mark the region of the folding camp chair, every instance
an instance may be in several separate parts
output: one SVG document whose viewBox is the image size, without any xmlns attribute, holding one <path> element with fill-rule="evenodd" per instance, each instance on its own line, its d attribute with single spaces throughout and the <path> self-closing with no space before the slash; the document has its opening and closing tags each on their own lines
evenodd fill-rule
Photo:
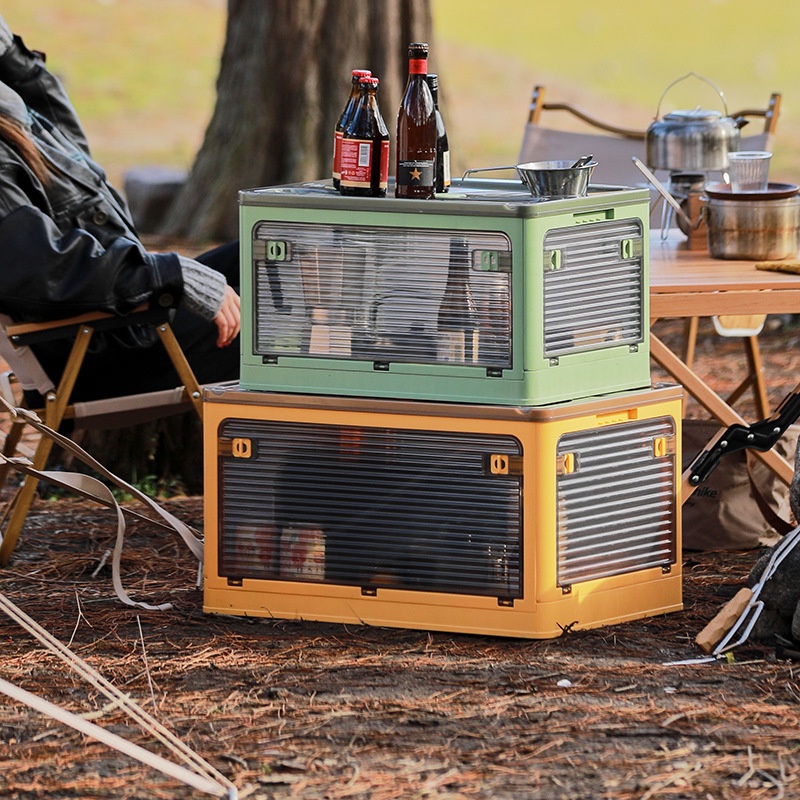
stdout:
<svg viewBox="0 0 800 800">
<path fill-rule="evenodd" d="M 202 418 L 201 389 L 169 323 L 170 309 L 141 308 L 123 317 L 100 312 L 50 322 L 15 324 L 8 316 L 0 315 L 0 354 L 10 368 L 0 376 L 0 392 L 10 405 L 19 405 L 13 389 L 16 383 L 24 390 L 37 390 L 44 398 L 44 408 L 34 410 L 49 428 L 58 430 L 64 420 L 73 419 L 76 428 L 100 428 L 123 427 L 193 409 Z M 93 334 L 98 331 L 131 326 L 148 325 L 154 327 L 176 370 L 178 383 L 174 389 L 72 404 L 71 396 Z M 38 479 L 28 475 L 8 503 L 0 520 L 0 565 L 7 564 L 15 547 L 35 494 Z M 67 364 L 57 385 L 45 372 L 29 346 L 37 343 L 68 338 L 73 341 Z M 5 482 L 9 468 L 6 459 L 13 456 L 21 440 L 24 422 L 13 420 L 3 448 L 4 461 L 0 468 L 0 485 Z M 53 443 L 50 438 L 42 436 L 35 445 L 31 466 L 38 471 L 44 468 Z"/>
<path fill-rule="evenodd" d="M 517 163 L 575 158 L 583 154 L 593 154 L 598 163 L 592 175 L 592 183 L 616 185 L 635 185 L 643 180 L 641 174 L 631 160 L 635 156 L 645 162 L 645 130 L 629 129 L 604 121 L 568 102 L 545 102 L 546 90 L 544 86 L 538 85 L 533 89 L 527 122 Z M 569 121 L 578 121 L 578 130 L 552 127 L 542 123 L 542 114 L 556 111 L 565 113 Z"/>
</svg>

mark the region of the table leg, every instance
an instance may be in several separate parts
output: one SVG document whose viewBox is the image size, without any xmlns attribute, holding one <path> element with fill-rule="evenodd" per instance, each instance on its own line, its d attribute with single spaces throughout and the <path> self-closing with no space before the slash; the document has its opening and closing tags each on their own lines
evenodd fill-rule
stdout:
<svg viewBox="0 0 800 800">
<path fill-rule="evenodd" d="M 751 335 L 745 341 L 745 347 L 751 386 L 755 397 L 758 411 L 764 419 L 769 416 L 771 412 L 764 379 L 764 370 L 759 343 L 758 335 Z"/>
<path fill-rule="evenodd" d="M 699 324 L 699 317 L 689 317 L 685 323 L 685 347 L 684 362 L 690 367 L 692 367 L 694 360 Z"/>
</svg>

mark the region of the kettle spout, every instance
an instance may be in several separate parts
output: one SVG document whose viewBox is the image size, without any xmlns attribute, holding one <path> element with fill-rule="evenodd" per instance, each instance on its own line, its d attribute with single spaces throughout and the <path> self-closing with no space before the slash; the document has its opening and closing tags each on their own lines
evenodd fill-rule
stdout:
<svg viewBox="0 0 800 800">
<path fill-rule="evenodd" d="M 751 121 L 742 116 L 737 116 L 734 120 L 735 125 L 739 129 L 743 128 L 746 125 Z"/>
</svg>

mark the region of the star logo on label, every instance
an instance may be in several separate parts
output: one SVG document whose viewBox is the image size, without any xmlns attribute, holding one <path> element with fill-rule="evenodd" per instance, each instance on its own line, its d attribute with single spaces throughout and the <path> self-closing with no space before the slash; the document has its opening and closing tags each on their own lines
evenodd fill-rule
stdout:
<svg viewBox="0 0 800 800">
<path fill-rule="evenodd" d="M 415 180 L 419 181 L 421 178 L 421 174 L 422 176 L 421 170 L 420 170 L 416 168 L 412 170 L 411 170 L 410 174 L 412 181 Z"/>
</svg>

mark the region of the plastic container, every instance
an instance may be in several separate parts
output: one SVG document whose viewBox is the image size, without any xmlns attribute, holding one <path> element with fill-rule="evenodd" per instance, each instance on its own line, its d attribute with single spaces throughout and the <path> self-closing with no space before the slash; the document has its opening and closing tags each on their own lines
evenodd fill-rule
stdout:
<svg viewBox="0 0 800 800">
<path fill-rule="evenodd" d="M 739 151 L 728 154 L 729 164 L 729 172 L 732 191 L 736 193 L 747 192 L 762 192 L 767 190 L 770 164 L 772 153 L 764 151 Z"/>
<path fill-rule="evenodd" d="M 240 387 L 216 386 L 204 393 L 205 505 L 204 611 L 211 613 L 545 639 L 563 636 L 563 626 L 575 619 L 580 630 L 681 610 L 681 388 L 662 386 L 537 408 L 241 391 Z M 281 546 L 272 556 L 278 530 Z"/>
</svg>

